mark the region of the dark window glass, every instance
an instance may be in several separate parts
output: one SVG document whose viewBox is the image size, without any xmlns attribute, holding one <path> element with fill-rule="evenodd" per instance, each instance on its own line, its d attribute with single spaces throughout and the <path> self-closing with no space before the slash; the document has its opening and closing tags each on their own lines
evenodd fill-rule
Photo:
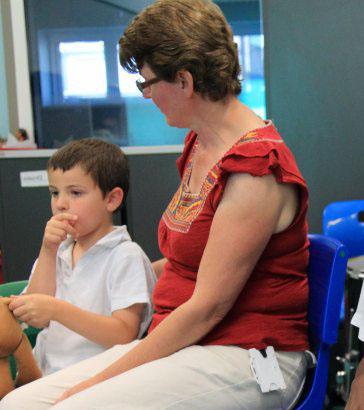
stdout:
<svg viewBox="0 0 364 410">
<path fill-rule="evenodd" d="M 143 98 L 134 84 L 139 75 L 131 75 L 122 70 L 118 62 L 117 43 L 124 29 L 138 11 L 136 2 L 133 10 L 124 5 L 132 3 L 121 0 L 27 0 L 25 3 L 32 87 L 36 140 L 40 148 L 56 148 L 73 139 L 92 136 L 108 140 L 122 146 L 172 145 L 182 144 L 187 130 L 172 128 L 167 125 L 163 116 L 152 102 Z M 263 64 L 263 37 L 260 30 L 260 20 L 259 1 L 240 1 L 218 2 L 232 26 L 235 34 L 243 67 L 243 92 L 239 98 L 263 117 L 265 117 L 265 98 Z"/>
</svg>

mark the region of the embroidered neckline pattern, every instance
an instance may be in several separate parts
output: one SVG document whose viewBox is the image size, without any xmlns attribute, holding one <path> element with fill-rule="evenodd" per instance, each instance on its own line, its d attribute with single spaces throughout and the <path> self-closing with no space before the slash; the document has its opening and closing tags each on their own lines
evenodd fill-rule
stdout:
<svg viewBox="0 0 364 410">
<path fill-rule="evenodd" d="M 203 183 L 199 193 L 190 193 L 188 189 L 188 183 L 192 171 L 194 154 L 196 149 L 196 140 L 187 161 L 181 182 L 177 191 L 169 204 L 162 217 L 164 222 L 170 230 L 187 234 L 193 222 L 199 215 L 203 208 L 208 195 L 219 180 L 221 163 L 222 159 L 216 164 L 212 168 L 208 173 Z M 232 150 L 237 146 L 247 143 L 258 141 L 256 140 L 265 141 L 284 142 L 280 139 L 259 137 L 259 129 L 249 132 L 237 141 L 226 153 L 223 158 Z M 273 125 L 270 121 L 267 126 Z"/>
</svg>

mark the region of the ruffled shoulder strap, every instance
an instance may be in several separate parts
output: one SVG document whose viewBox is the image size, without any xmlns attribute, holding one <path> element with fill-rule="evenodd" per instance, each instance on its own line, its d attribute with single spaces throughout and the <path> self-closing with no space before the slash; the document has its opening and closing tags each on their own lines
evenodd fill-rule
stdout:
<svg viewBox="0 0 364 410">
<path fill-rule="evenodd" d="M 279 182 L 296 183 L 306 186 L 305 182 L 298 168 L 293 155 L 280 136 L 272 122 L 269 122 L 266 126 L 253 131 L 249 132 L 236 142 L 232 148 L 224 155 L 220 162 L 220 171 L 223 173 L 249 173 L 254 176 L 260 176 L 274 174 Z"/>
</svg>

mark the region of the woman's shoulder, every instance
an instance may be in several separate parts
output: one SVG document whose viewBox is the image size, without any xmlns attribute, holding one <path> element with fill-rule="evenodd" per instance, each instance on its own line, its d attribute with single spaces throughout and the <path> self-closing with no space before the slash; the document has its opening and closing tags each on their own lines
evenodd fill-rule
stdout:
<svg viewBox="0 0 364 410">
<path fill-rule="evenodd" d="M 302 177 L 297 166 L 296 161 L 292 153 L 283 140 L 272 121 L 267 121 L 265 126 L 250 131 L 243 135 L 225 155 L 220 162 L 220 167 L 222 171 L 228 173 L 247 172 L 254 176 L 260 176 L 274 173 L 280 176 L 279 180 L 283 174 L 289 173 L 297 176 L 300 180 Z"/>
<path fill-rule="evenodd" d="M 269 120 L 265 124 L 264 126 L 251 130 L 247 132 L 241 136 L 227 153 L 228 156 L 231 153 L 237 153 L 251 150 L 260 149 L 274 145 L 280 144 L 284 144 L 284 142 L 276 128 L 273 122 Z"/>
<path fill-rule="evenodd" d="M 221 159 L 221 164 L 234 158 L 234 161 L 245 158 L 256 157 L 265 157 L 271 150 L 278 149 L 285 144 L 274 125 L 271 121 L 267 121 L 265 126 L 251 130 L 242 135 L 226 153 Z"/>
</svg>

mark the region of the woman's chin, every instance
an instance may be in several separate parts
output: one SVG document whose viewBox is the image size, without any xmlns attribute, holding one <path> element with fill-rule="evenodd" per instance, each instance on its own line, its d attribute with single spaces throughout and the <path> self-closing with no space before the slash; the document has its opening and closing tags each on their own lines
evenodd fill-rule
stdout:
<svg viewBox="0 0 364 410">
<path fill-rule="evenodd" d="M 186 126 L 184 126 L 177 121 L 176 120 L 172 120 L 172 119 L 166 116 L 165 119 L 166 119 L 166 123 L 171 127 L 180 128 L 186 128 Z"/>
<path fill-rule="evenodd" d="M 173 127 L 174 125 L 173 121 L 167 116 L 165 116 L 165 120 L 168 125 Z"/>
</svg>

